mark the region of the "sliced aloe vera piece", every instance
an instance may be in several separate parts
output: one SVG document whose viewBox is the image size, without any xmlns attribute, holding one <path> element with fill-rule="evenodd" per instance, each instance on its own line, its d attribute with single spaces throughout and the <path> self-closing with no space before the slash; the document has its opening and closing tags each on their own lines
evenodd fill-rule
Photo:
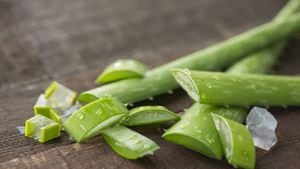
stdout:
<svg viewBox="0 0 300 169">
<path fill-rule="evenodd" d="M 103 136 L 106 141 L 113 150 L 118 154 L 123 157 L 127 159 L 132 159 L 130 160 L 141 158 L 145 156 L 146 155 L 152 155 L 159 147 L 155 142 L 148 138 L 130 129 L 120 125 L 105 130 L 103 133 Z"/>
<path fill-rule="evenodd" d="M 76 97 L 76 92 L 62 85 L 55 81 L 54 80 L 46 90 L 45 93 L 45 97 L 47 100 L 47 105 L 52 108 L 55 109 L 62 111 L 67 109 L 73 105 Z"/>
<path fill-rule="evenodd" d="M 40 115 L 37 115 L 25 121 L 25 136 L 32 138 L 41 142 L 42 143 L 43 143 L 50 140 L 60 136 L 60 124 L 44 116 Z"/>
<path fill-rule="evenodd" d="M 239 167 L 247 169 L 254 169 L 255 167 L 255 148 L 251 134 L 247 128 L 247 127 L 241 124 L 229 119 L 227 119 L 219 115 L 213 114 L 212 113 L 212 117 L 217 130 L 220 137 L 225 155 L 228 162 L 229 163 L 235 167 Z"/>
<path fill-rule="evenodd" d="M 300 85 L 300 78 L 296 76 L 263 75 L 245 74 L 238 74 L 214 72 L 195 71 L 186 69 L 174 69 L 172 72 L 174 77 L 183 88 L 195 101 L 207 104 L 225 105 L 244 106 L 258 105 L 267 106 L 288 106 L 286 105 L 295 106 L 300 105 L 300 90 L 296 90 Z"/>
<path fill-rule="evenodd" d="M 129 60 L 121 59 L 112 63 L 105 69 L 103 73 L 100 74 L 96 80 L 96 83 L 108 83 L 119 80 L 124 79 L 132 78 L 136 78 L 143 77 L 147 70 L 147 66 L 140 62 L 135 60 Z"/>
<path fill-rule="evenodd" d="M 128 111 L 124 104 L 120 102 L 117 98 L 111 97 L 105 97 L 99 99 L 84 106 L 75 112 L 67 119 L 63 125 L 65 130 L 68 132 L 72 139 L 73 139 L 77 142 L 81 142 L 85 140 L 101 133 L 104 129 L 113 125 L 117 123 L 127 115 L 128 115 Z"/>
<path fill-rule="evenodd" d="M 243 108 L 237 107 L 232 107 L 231 109 L 221 106 L 213 106 L 196 103 L 191 107 L 189 108 L 181 118 L 181 120 L 179 121 L 166 131 L 162 137 L 167 140 L 198 152 L 210 157 L 217 159 L 221 159 L 223 157 L 223 153 L 221 143 L 217 132 L 212 119 L 210 115 L 212 111 L 213 112 L 233 119 L 238 121 L 242 121 L 247 115 L 247 110 Z"/>
<path fill-rule="evenodd" d="M 138 107 L 131 110 L 129 115 L 122 123 L 122 125 L 129 126 L 137 126 L 144 125 L 155 124 L 163 122 L 172 121 L 177 121 L 181 118 L 178 115 L 170 111 L 164 107 L 162 106 L 140 106 L 142 107 Z"/>
</svg>

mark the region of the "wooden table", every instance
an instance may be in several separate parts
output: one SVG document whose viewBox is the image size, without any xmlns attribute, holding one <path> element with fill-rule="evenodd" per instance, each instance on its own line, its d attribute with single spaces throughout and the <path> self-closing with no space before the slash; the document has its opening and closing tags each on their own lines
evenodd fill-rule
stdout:
<svg viewBox="0 0 300 169">
<path fill-rule="evenodd" d="M 166 125 L 154 126 L 145 129 L 137 128 L 138 131 L 155 140 L 162 147 L 155 154 L 136 161 L 125 160 L 117 155 L 106 145 L 101 137 L 94 138 L 85 144 L 76 144 L 68 139 L 66 133 L 59 138 L 44 144 L 40 144 L 33 140 L 20 135 L 16 127 L 24 125 L 24 120 L 33 116 L 32 107 L 39 95 L 52 80 L 56 80 L 79 92 L 95 87 L 93 82 L 97 75 L 108 63 L 119 58 L 132 58 L 137 59 L 153 67 L 157 66 L 201 48 L 215 43 L 268 21 L 275 15 L 286 2 L 286 0 L 206 0 L 199 1 L 169 0 L 160 1 L 155 0 L 0 0 L 0 151 L 0 168 L 6 169 L 15 168 L 69 169 L 128 168 L 168 168 L 173 169 L 194 168 L 217 169 L 232 168 L 225 160 L 219 161 L 211 159 L 187 149 L 167 142 L 160 138 Z M 270 169 L 284 168 L 289 169 L 300 169 L 300 108 L 272 108 L 271 110 L 279 121 L 277 132 L 279 141 L 277 145 L 268 152 L 257 150 L 257 168 Z M 300 74 L 300 40 L 293 40 L 284 53 L 281 61 L 275 70 L 282 74 Z M 190 105 L 191 101 L 182 90 L 178 90 L 173 94 L 156 97 L 153 101 L 148 101 L 138 104 L 161 104 L 177 112 Z"/>
</svg>

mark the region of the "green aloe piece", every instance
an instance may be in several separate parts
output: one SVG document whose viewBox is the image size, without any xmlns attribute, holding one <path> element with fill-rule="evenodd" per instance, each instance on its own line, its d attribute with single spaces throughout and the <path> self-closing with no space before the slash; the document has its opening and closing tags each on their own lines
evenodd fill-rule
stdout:
<svg viewBox="0 0 300 169">
<path fill-rule="evenodd" d="M 119 98 L 123 103 L 131 103 L 149 98 L 150 97 L 164 93 L 179 87 L 175 80 L 173 78 L 170 72 L 170 69 L 175 68 L 184 68 L 204 70 L 217 70 L 222 69 L 240 59 L 254 52 L 277 42 L 287 39 L 299 31 L 300 27 L 300 15 L 296 14 L 285 19 L 270 22 L 239 35 L 220 43 L 180 58 L 148 72 L 144 78 L 138 79 L 128 79 L 109 84 L 84 92 L 80 94 L 79 101 L 84 102 L 90 102 L 104 96 L 107 93 Z"/>
<path fill-rule="evenodd" d="M 224 153 L 225 153 L 227 161 L 231 164 L 236 167 L 239 167 L 247 169 L 254 169 L 255 167 L 255 148 L 253 140 L 251 134 L 247 128 L 247 127 L 241 124 L 229 119 L 227 119 L 219 115 L 213 114 L 212 113 L 212 117 L 222 143 Z"/>
<path fill-rule="evenodd" d="M 263 106 L 296 106 L 300 105 L 300 77 L 290 76 L 268 75 L 240 74 L 232 74 L 212 72 L 193 71 L 185 69 L 177 69 L 173 71 L 173 75 L 178 82 L 195 101 L 207 104 L 229 105 L 244 106 L 258 105 Z"/>
<path fill-rule="evenodd" d="M 54 80 L 46 90 L 45 93 L 45 97 L 47 100 L 47 102 L 48 106 L 54 109 L 62 110 L 66 110 L 67 109 L 73 105 L 76 98 L 76 92 L 73 91 L 64 86 L 59 83 L 55 81 Z"/>
<path fill-rule="evenodd" d="M 133 78 L 139 78 L 143 77 L 147 70 L 147 66 L 140 62 L 135 60 L 124 59 L 120 59 L 110 64 L 104 71 L 104 72 L 99 75 L 96 81 L 96 83 L 108 83 L 124 79 Z"/>
<path fill-rule="evenodd" d="M 131 110 L 129 115 L 122 123 L 122 125 L 129 126 L 136 126 L 145 125 L 154 124 L 171 121 L 177 121 L 181 118 L 178 115 L 170 111 L 164 107 L 162 106 L 140 106 L 142 107 L 138 107 Z"/>
<path fill-rule="evenodd" d="M 55 111 L 51 108 L 49 107 L 47 103 L 48 103 L 47 99 L 45 98 L 44 94 L 41 94 L 38 99 L 35 105 L 34 106 L 34 111 L 35 115 L 42 115 L 57 122 L 57 123 L 61 124 L 61 120 L 60 113 L 59 113 Z"/>
<path fill-rule="evenodd" d="M 75 112 L 67 119 L 63 125 L 65 129 L 71 137 L 73 139 L 77 142 L 81 142 L 86 140 L 101 133 L 106 128 L 116 124 L 121 120 L 128 115 L 128 111 L 124 104 L 120 102 L 117 98 L 111 97 L 105 97 L 99 99 L 84 106 Z"/>
<path fill-rule="evenodd" d="M 167 130 L 162 137 L 167 140 L 201 153 L 207 156 L 217 159 L 222 159 L 223 153 L 220 141 L 212 119 L 210 114 L 213 112 L 232 119 L 236 120 L 240 122 L 245 118 L 247 114 L 247 109 L 238 107 L 229 109 L 225 107 L 221 106 L 212 106 L 196 103 L 188 109 L 182 117 L 180 121 Z"/>
<path fill-rule="evenodd" d="M 44 116 L 40 115 L 37 115 L 25 121 L 25 136 L 32 138 L 41 142 L 42 143 L 43 143 L 50 140 L 60 136 L 60 124 Z"/>
<path fill-rule="evenodd" d="M 155 151 L 159 149 L 159 147 L 155 142 L 144 136 L 130 129 L 120 125 L 105 130 L 103 133 L 103 136 L 106 141 L 109 145 L 116 153 L 125 158 L 131 160 L 141 158 L 145 156 L 146 155 L 152 155 Z"/>
<path fill-rule="evenodd" d="M 58 113 L 52 109 L 48 107 L 43 107 L 35 106 L 34 109 L 35 115 L 42 115 L 50 119 L 55 121 L 56 122 L 60 124 L 62 123 L 61 118 L 59 115 L 59 113 Z"/>
</svg>

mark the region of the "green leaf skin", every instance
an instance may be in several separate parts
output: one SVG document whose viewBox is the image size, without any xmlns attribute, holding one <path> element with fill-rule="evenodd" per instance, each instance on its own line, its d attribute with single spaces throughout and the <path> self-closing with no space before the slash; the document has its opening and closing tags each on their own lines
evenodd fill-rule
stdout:
<svg viewBox="0 0 300 169">
<path fill-rule="evenodd" d="M 44 116 L 40 115 L 37 115 L 25 121 L 25 136 L 28 137 L 32 138 L 41 142 L 42 143 L 53 139 L 60 136 L 60 125 L 56 122 Z"/>
<path fill-rule="evenodd" d="M 73 139 L 77 142 L 81 142 L 86 140 L 101 133 L 105 129 L 110 126 L 114 125 L 123 119 L 129 113 L 127 109 L 117 98 L 111 97 L 105 97 L 99 99 L 84 106 L 75 112 L 67 119 L 63 125 L 65 129 L 71 137 Z"/>
<path fill-rule="evenodd" d="M 247 169 L 254 169 L 255 167 L 255 148 L 253 140 L 251 134 L 247 128 L 247 127 L 232 120 L 227 119 L 219 115 L 213 114 L 212 113 L 212 117 L 217 130 L 220 137 L 225 155 L 228 162 L 229 163 L 236 167 L 239 167 Z"/>
<path fill-rule="evenodd" d="M 300 15 L 294 15 L 283 20 L 270 22 L 227 40 L 202 50 L 180 58 L 174 61 L 152 70 L 147 73 L 143 79 L 129 79 L 120 81 L 106 85 L 81 93 L 79 97 L 79 101 L 84 102 L 90 102 L 102 97 L 107 93 L 119 98 L 123 103 L 131 103 L 149 98 L 150 97 L 164 93 L 176 88 L 179 87 L 170 72 L 170 69 L 175 68 L 185 68 L 203 70 L 217 70 L 222 69 L 229 65 L 253 52 L 272 44 L 286 39 L 298 32 L 300 28 Z"/>
<path fill-rule="evenodd" d="M 54 109 L 65 110 L 72 106 L 73 105 L 76 98 L 76 92 L 66 87 L 55 81 L 54 80 L 46 90 L 45 93 L 45 97 L 47 100 L 47 102 L 48 106 Z"/>
<path fill-rule="evenodd" d="M 178 121 L 180 118 L 180 116 L 170 111 L 164 107 L 162 106 L 140 106 L 142 107 L 138 107 L 131 110 L 129 115 L 123 122 L 122 120 L 122 125 L 129 126 L 137 126 L 154 124 L 163 123 L 161 122 Z"/>
<path fill-rule="evenodd" d="M 116 153 L 125 158 L 128 159 L 132 160 L 144 157 L 146 155 L 152 155 L 155 151 L 159 149 L 159 147 L 155 142 L 144 136 L 130 129 L 120 125 L 121 126 L 117 126 L 107 129 L 103 132 L 103 136 L 105 140 L 108 144 Z"/>
<path fill-rule="evenodd" d="M 207 104 L 228 105 L 243 106 L 247 107 L 252 105 L 263 106 L 300 106 L 300 77 L 267 75 L 241 74 L 232 74 L 212 72 L 193 71 L 185 69 L 173 70 L 173 75 L 180 84 L 195 101 Z"/>
<path fill-rule="evenodd" d="M 238 107 L 236 108 L 231 107 L 230 109 L 222 106 L 212 106 L 196 103 L 187 110 L 179 122 L 178 122 L 165 132 L 162 137 L 167 140 L 183 146 L 203 154 L 209 157 L 217 159 L 221 159 L 223 157 L 223 153 L 220 141 L 212 119 L 210 115 L 212 112 L 217 113 L 221 115 L 235 120 L 241 122 L 244 120 L 247 114 L 247 109 Z"/>
<path fill-rule="evenodd" d="M 283 7 L 275 17 L 274 19 L 275 21 L 283 19 L 287 19 L 285 18 L 289 17 L 297 12 L 299 12 L 300 4 L 300 0 L 289 0 L 287 4 Z"/>
<path fill-rule="evenodd" d="M 96 81 L 96 83 L 101 83 L 103 84 L 112 82 L 124 79 L 133 78 L 139 78 L 143 77 L 147 70 L 147 66 L 140 62 L 135 60 L 130 60 L 120 59 L 110 64 L 104 71 L 104 72 L 99 75 Z"/>
<path fill-rule="evenodd" d="M 276 63 L 281 53 L 283 48 L 283 44 L 279 44 L 277 45 L 276 45 L 271 48 L 265 49 L 261 51 L 254 53 L 238 62 L 240 64 L 235 64 L 225 71 L 228 73 L 238 74 L 243 73 L 264 74 L 270 72 L 270 71 Z"/>
</svg>

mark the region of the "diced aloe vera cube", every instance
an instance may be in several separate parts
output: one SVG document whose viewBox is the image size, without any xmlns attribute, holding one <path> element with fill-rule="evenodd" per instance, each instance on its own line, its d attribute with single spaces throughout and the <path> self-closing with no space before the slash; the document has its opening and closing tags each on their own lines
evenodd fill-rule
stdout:
<svg viewBox="0 0 300 169">
<path fill-rule="evenodd" d="M 73 139 L 77 142 L 81 142 L 87 140 L 87 139 L 99 134 L 106 128 L 116 124 L 128 114 L 128 110 L 117 98 L 111 97 L 105 97 L 99 99 L 84 106 L 75 112 L 67 119 L 63 125 L 65 130 L 68 132 L 72 139 Z"/>
<path fill-rule="evenodd" d="M 25 136 L 32 138 L 41 142 L 42 143 L 43 143 L 50 140 L 60 136 L 60 125 L 56 122 L 44 116 L 40 115 L 37 115 L 25 121 Z"/>
<path fill-rule="evenodd" d="M 48 102 L 47 99 L 46 99 L 44 94 L 41 94 L 38 99 L 35 105 L 34 106 L 34 111 L 35 115 L 42 115 L 59 123 L 61 123 L 61 119 L 59 115 L 61 113 L 59 113 L 52 109 L 48 106 Z"/>
<path fill-rule="evenodd" d="M 47 103 L 51 108 L 60 110 L 62 111 L 72 106 L 75 100 L 76 96 L 76 92 L 73 91 L 55 81 L 53 82 L 52 82 L 50 86 L 46 89 L 45 94 L 45 98 L 47 99 L 48 103 Z"/>
</svg>

